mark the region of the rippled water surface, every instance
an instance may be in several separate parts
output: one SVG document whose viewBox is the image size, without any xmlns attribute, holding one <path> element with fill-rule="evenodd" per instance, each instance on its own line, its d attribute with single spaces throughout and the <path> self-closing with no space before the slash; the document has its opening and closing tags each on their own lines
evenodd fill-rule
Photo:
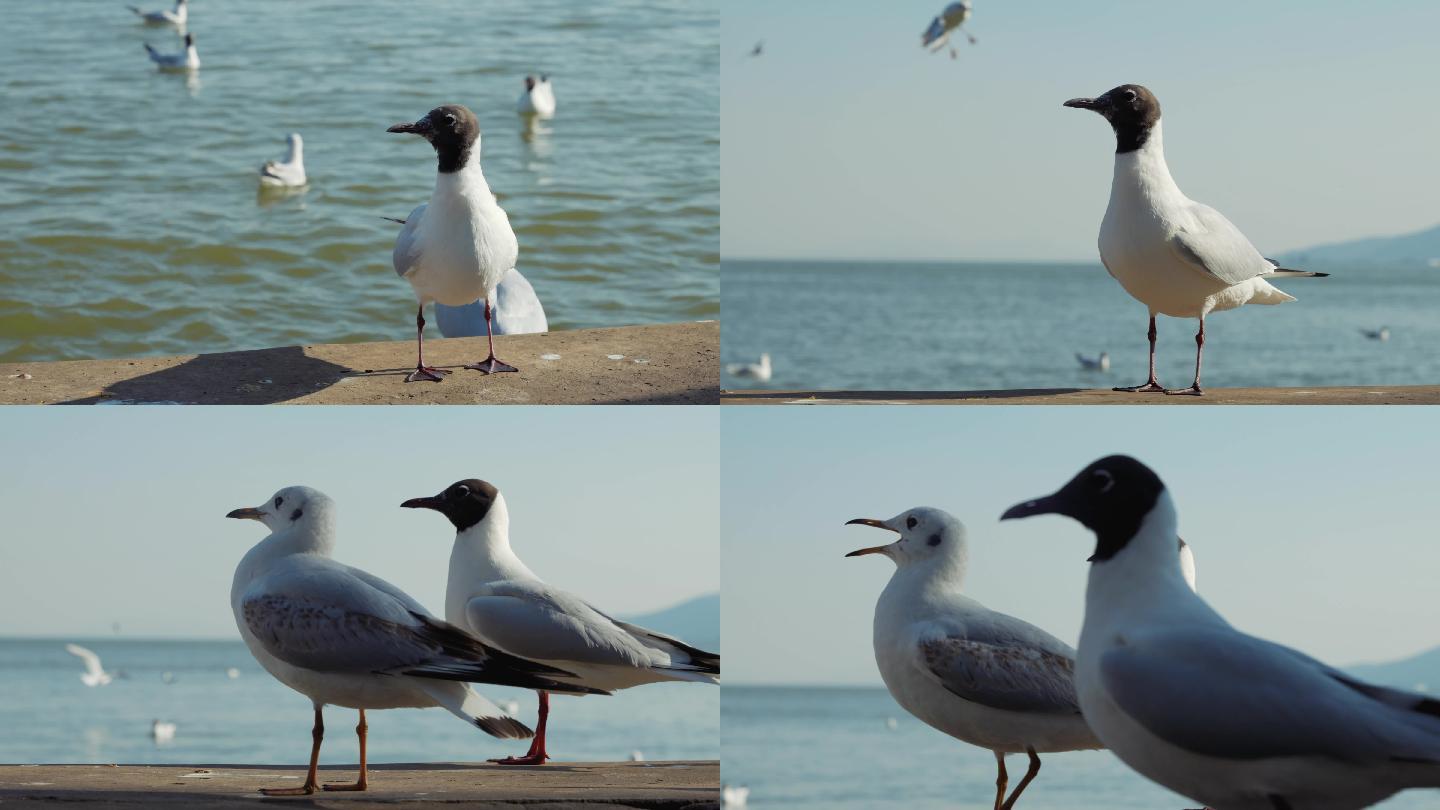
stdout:
<svg viewBox="0 0 1440 810">
<path fill-rule="evenodd" d="M 142 41 L 168 52 L 181 47 L 175 29 L 147 27 L 113 0 L 28 3 L 0 27 L 0 73 L 6 124 L 0 127 L 0 360 L 42 360 L 228 350 L 303 343 L 403 339 L 413 336 L 413 294 L 391 268 L 390 251 L 398 226 L 379 217 L 405 217 L 433 189 L 434 154 L 422 140 L 383 131 L 445 102 L 465 103 L 481 118 L 484 172 L 509 213 L 521 245 L 519 269 L 532 280 L 556 329 L 715 318 L 718 314 L 718 6 L 709 2 L 520 0 L 314 3 L 193 0 L 190 21 L 203 66 L 195 77 L 157 72 L 145 57 Z M 264 160 L 282 158 L 289 131 L 304 135 L 310 187 L 294 196 L 258 196 L 255 170 Z M 550 73 L 558 100 L 558 116 L 533 131 L 523 127 L 513 108 L 525 73 Z"/>
</svg>

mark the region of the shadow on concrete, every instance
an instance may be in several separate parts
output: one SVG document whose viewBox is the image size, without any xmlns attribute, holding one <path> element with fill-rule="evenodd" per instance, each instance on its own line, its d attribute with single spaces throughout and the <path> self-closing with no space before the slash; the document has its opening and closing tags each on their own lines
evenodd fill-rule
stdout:
<svg viewBox="0 0 1440 810">
<path fill-rule="evenodd" d="M 288 346 L 279 348 L 204 354 L 173 367 L 121 381 L 107 387 L 99 394 L 66 401 L 58 404 L 155 403 L 192 404 L 266 404 L 288 401 L 330 386 L 351 373 L 351 369 L 306 355 L 302 347 Z"/>
</svg>

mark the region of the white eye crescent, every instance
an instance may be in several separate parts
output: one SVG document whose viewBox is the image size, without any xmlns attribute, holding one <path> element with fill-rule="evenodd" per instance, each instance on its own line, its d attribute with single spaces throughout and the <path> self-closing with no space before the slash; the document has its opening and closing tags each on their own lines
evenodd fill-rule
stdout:
<svg viewBox="0 0 1440 810">
<path fill-rule="evenodd" d="M 1098 490 L 1102 494 L 1107 492 L 1114 486 L 1115 482 L 1112 474 L 1108 470 L 1098 469 L 1093 472 L 1094 477 L 1100 482 L 1100 486 Z"/>
</svg>

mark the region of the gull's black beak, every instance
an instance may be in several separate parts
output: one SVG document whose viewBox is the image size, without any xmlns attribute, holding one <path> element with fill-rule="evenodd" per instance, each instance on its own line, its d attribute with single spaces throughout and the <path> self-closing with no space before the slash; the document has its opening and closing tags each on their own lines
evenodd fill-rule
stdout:
<svg viewBox="0 0 1440 810">
<path fill-rule="evenodd" d="M 1044 514 L 1068 514 L 1058 502 L 1056 495 L 1051 495 L 1021 503 L 1011 507 L 1001 516 L 1001 520 L 1019 519 Z"/>
<path fill-rule="evenodd" d="M 441 501 L 438 497 L 423 497 L 421 498 L 415 498 L 404 501 L 400 506 L 404 508 L 421 508 L 439 510 Z"/>
<path fill-rule="evenodd" d="M 858 518 L 847 521 L 845 525 L 865 525 L 898 533 L 900 531 L 881 520 L 865 518 Z M 889 545 L 864 548 L 853 551 L 844 556 L 853 557 L 871 554 L 888 554 Z"/>
<path fill-rule="evenodd" d="M 257 508 L 240 508 L 232 511 L 226 514 L 226 518 L 239 519 L 250 519 L 260 521 L 264 521 L 265 513 Z"/>
<path fill-rule="evenodd" d="M 431 131 L 431 125 L 428 118 L 424 118 L 412 123 L 402 123 L 391 126 L 386 131 L 390 133 L 406 133 L 422 135 L 428 135 Z"/>
<path fill-rule="evenodd" d="M 1103 112 L 1107 105 L 1102 98 L 1073 98 L 1064 102 L 1063 106 L 1071 108 L 1084 109 L 1099 112 Z"/>
</svg>

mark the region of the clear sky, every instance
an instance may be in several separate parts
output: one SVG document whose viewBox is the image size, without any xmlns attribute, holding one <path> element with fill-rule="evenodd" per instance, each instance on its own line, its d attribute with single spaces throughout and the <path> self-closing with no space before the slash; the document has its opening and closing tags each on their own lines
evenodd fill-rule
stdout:
<svg viewBox="0 0 1440 810">
<path fill-rule="evenodd" d="M 1224 212 L 1265 251 L 1278 252 L 1342 239 L 1415 230 L 1440 222 L 1440 105 L 1435 104 L 1435 77 L 1440 74 L 1440 5 L 1428 0 L 1383 0 L 1363 3 L 1309 0 L 1188 4 L 1134 0 L 1100 2 L 977 0 L 968 28 L 980 42 L 973 47 L 958 36 L 959 60 L 922 50 L 918 37 L 945 0 L 727 0 L 722 23 L 722 256 L 757 257 L 996 259 L 1096 259 L 1095 239 L 1108 196 L 1114 145 L 1109 126 L 1093 113 L 1061 107 L 1063 101 L 1131 82 L 1148 85 L 1162 101 L 1167 160 L 1182 190 Z M 752 60 L 748 50 L 761 39 L 766 53 Z"/>
<path fill-rule="evenodd" d="M 855 517 L 889 518 L 915 505 L 942 507 L 959 517 L 969 530 L 971 565 L 965 591 L 987 605 L 1031 621 L 1074 645 L 1078 637 L 1092 534 L 1071 519 L 1052 516 L 1002 523 L 997 519 L 1009 505 L 1058 489 L 1086 464 L 1109 453 L 1128 452 L 1156 469 L 1177 501 L 1182 536 L 1194 547 L 1199 592 L 1237 626 L 1340 665 L 1398 659 L 1440 644 L 1440 601 L 1434 597 L 1440 558 L 1435 503 L 1440 437 L 1433 408 L 1297 407 L 1293 408 L 983 407 L 732 408 L 723 410 L 723 616 L 728 682 L 878 684 L 870 639 L 874 604 L 895 566 L 882 556 L 843 558 L 845 552 L 894 539 L 874 528 L 842 525 Z"/>
<path fill-rule="evenodd" d="M 647 612 L 719 588 L 718 494 L 718 415 L 713 408 L 597 407 L 475 408 L 255 407 L 7 408 L 3 414 L 4 462 L 0 475 L 0 635 L 109 635 L 113 621 L 128 635 L 238 638 L 228 600 L 233 569 L 243 554 L 266 533 L 258 523 L 224 518 L 232 508 L 261 505 L 280 487 L 303 483 L 329 493 L 341 510 L 336 558 L 392 581 L 437 613 L 441 610 L 453 530 L 437 513 L 398 508 L 408 498 L 435 494 L 459 478 L 481 477 L 502 489 L 511 512 L 513 547 L 539 575 L 613 613 Z"/>
</svg>

